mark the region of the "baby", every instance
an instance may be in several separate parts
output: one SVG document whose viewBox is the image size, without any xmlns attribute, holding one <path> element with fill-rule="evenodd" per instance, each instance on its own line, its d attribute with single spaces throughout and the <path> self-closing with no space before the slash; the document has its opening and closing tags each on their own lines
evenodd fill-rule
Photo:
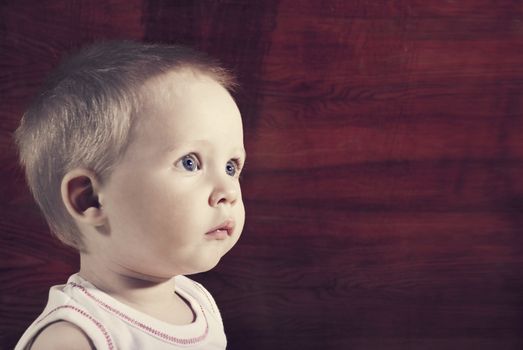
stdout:
<svg viewBox="0 0 523 350">
<path fill-rule="evenodd" d="M 237 242 L 243 229 L 245 214 L 238 177 L 245 161 L 241 115 L 229 91 L 235 86 L 231 75 L 205 55 L 183 47 L 140 44 L 126 41 L 101 43 L 85 49 L 62 64 L 50 78 L 42 92 L 24 116 L 15 136 L 30 188 L 52 230 L 61 240 L 80 251 L 81 270 L 70 277 L 66 284 L 51 287 L 47 307 L 26 331 L 15 349 L 225 349 L 226 339 L 220 314 L 212 297 L 204 287 L 184 276 L 210 270 Z"/>
</svg>

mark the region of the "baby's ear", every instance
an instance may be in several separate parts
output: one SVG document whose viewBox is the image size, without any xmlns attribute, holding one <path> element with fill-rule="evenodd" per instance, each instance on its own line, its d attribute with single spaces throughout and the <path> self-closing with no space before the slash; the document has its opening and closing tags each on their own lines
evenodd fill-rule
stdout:
<svg viewBox="0 0 523 350">
<path fill-rule="evenodd" d="M 63 177 L 61 185 L 61 193 L 62 199 L 68 211 L 74 219 L 85 224 L 95 226 L 100 226 L 105 225 L 106 217 L 99 200 L 99 191 L 100 185 L 95 174 L 88 169 L 77 168 L 70 171 Z"/>
</svg>

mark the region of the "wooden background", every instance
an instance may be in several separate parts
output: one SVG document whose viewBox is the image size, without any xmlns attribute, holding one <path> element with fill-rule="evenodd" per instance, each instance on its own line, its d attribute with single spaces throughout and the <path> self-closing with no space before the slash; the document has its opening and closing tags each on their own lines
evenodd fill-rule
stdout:
<svg viewBox="0 0 523 350">
<path fill-rule="evenodd" d="M 49 285 L 60 283 L 78 268 L 77 255 L 50 238 L 45 224 L 26 188 L 10 138 L 21 114 L 44 77 L 64 52 L 101 38 L 123 38 L 186 44 L 208 51 L 238 72 L 243 88 L 237 97 L 244 117 L 249 158 L 243 184 L 248 217 L 242 240 L 216 270 L 196 277 L 212 291 L 222 310 L 231 349 L 523 349 L 523 1 L 495 0 L 379 0 L 158 1 L 136 0 L 88 1 L 49 1 L 1 0 L 0 5 L 0 314 L 0 346 L 8 350 L 44 306 Z"/>
</svg>

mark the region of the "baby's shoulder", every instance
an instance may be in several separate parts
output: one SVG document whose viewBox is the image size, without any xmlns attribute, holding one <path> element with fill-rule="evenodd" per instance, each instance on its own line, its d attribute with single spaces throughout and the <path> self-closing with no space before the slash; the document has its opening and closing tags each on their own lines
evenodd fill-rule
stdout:
<svg viewBox="0 0 523 350">
<path fill-rule="evenodd" d="M 93 350 L 95 348 L 86 333 L 77 326 L 72 323 L 65 321 L 58 321 L 48 325 L 36 335 L 35 339 L 29 349 L 32 350 L 62 349 L 67 350 L 65 349 Z"/>
</svg>

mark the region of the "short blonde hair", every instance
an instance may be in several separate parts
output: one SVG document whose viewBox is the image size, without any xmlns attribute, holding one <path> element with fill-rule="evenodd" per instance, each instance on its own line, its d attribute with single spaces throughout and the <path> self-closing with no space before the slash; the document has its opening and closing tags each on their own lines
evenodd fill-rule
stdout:
<svg viewBox="0 0 523 350">
<path fill-rule="evenodd" d="M 207 75 L 214 79 L 230 92 L 235 85 L 233 76 L 215 61 L 204 54 L 182 46 L 172 45 L 145 44 L 129 41 L 112 41 L 94 44 L 65 60 L 49 77 L 42 90 L 22 117 L 21 123 L 15 133 L 15 138 L 19 151 L 20 161 L 25 170 L 28 185 L 52 232 L 64 243 L 77 249 L 83 249 L 81 232 L 62 201 L 60 189 L 62 179 L 67 172 L 77 167 L 85 167 L 96 173 L 102 183 L 109 177 L 113 168 L 125 152 L 130 141 L 132 127 L 139 111 L 141 87 L 150 79 L 177 69 L 188 68 Z"/>
</svg>

